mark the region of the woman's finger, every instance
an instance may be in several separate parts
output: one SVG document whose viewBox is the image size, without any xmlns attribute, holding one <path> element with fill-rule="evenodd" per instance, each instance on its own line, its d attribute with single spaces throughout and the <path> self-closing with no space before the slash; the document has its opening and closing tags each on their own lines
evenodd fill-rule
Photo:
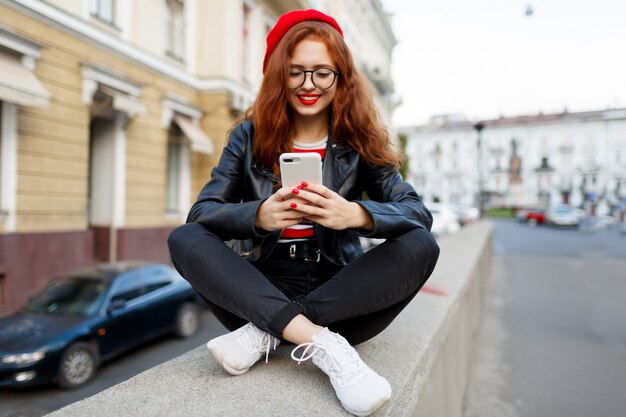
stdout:
<svg viewBox="0 0 626 417">
<path fill-rule="evenodd" d="M 308 185 L 301 187 L 305 190 L 310 191 L 321 196 L 325 198 L 332 198 L 332 197 L 334 193 L 328 188 L 321 184 L 318 184 L 313 183 L 309 184 L 306 184 Z"/>
<path fill-rule="evenodd" d="M 322 196 L 314 192 L 309 191 L 305 189 L 300 190 L 298 189 L 293 189 L 292 192 L 293 195 L 305 200 L 310 204 L 312 204 L 320 206 L 324 205 L 326 199 Z"/>
<path fill-rule="evenodd" d="M 328 212 L 325 208 L 315 205 L 308 203 L 307 204 L 299 205 L 294 209 L 296 209 L 304 216 L 323 216 Z"/>
<path fill-rule="evenodd" d="M 292 194 L 293 187 L 282 187 L 275 193 L 271 196 L 278 200 L 283 200 L 289 197 L 294 194 Z"/>
</svg>

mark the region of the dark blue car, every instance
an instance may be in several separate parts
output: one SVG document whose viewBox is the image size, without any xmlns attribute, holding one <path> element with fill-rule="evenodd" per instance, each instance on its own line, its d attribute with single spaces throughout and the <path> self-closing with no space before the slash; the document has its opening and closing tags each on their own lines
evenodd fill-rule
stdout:
<svg viewBox="0 0 626 417">
<path fill-rule="evenodd" d="M 53 281 L 29 302 L 25 308 L 11 316 L 0 319 L 0 386 L 17 386 L 54 381 L 64 388 L 76 388 L 89 382 L 95 375 L 100 363 L 149 340 L 167 333 L 173 333 L 180 337 L 192 336 L 199 327 L 200 312 L 197 295 L 187 282 L 171 267 L 160 264 L 134 263 L 117 263 L 90 267 L 73 272 Z"/>
</svg>

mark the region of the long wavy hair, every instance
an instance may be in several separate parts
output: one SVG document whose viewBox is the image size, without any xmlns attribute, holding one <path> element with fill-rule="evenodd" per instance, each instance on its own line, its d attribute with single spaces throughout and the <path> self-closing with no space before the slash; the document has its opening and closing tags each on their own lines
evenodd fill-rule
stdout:
<svg viewBox="0 0 626 417">
<path fill-rule="evenodd" d="M 352 56 L 343 39 L 336 30 L 326 23 L 314 21 L 306 21 L 293 26 L 278 44 L 269 58 L 260 90 L 254 103 L 246 112 L 244 117 L 253 121 L 255 129 L 253 151 L 255 158 L 279 175 L 278 159 L 281 153 L 292 151 L 292 144 L 295 134 L 294 111 L 288 103 L 287 75 L 289 70 L 290 60 L 297 44 L 306 39 L 320 41 L 324 43 L 339 72 L 336 89 L 329 113 L 330 136 L 334 139 L 342 142 L 359 153 L 363 160 L 372 165 L 392 165 L 398 168 L 401 164 L 401 158 L 397 150 L 392 147 L 387 129 L 382 121 L 362 76 L 355 66 Z"/>
</svg>

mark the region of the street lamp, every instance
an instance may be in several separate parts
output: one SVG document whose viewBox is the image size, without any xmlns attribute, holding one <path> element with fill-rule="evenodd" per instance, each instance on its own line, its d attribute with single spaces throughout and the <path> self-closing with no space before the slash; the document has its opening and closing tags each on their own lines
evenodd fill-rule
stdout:
<svg viewBox="0 0 626 417">
<path fill-rule="evenodd" d="M 473 126 L 476 131 L 477 135 L 476 139 L 477 153 L 477 160 L 478 182 L 478 207 L 480 215 L 483 216 L 484 214 L 483 180 L 482 167 L 482 137 L 481 132 L 485 126 L 484 122 L 476 122 Z"/>
</svg>

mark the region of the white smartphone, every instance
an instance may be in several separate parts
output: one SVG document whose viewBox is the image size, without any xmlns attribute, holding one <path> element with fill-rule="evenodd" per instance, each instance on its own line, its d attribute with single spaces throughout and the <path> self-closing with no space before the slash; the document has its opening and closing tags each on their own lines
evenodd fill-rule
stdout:
<svg viewBox="0 0 626 417">
<path fill-rule="evenodd" d="M 280 155 L 279 160 L 281 176 L 281 181 L 283 186 L 295 187 L 299 185 L 303 182 L 311 183 L 322 184 L 322 163 L 320 153 L 312 152 L 304 152 L 302 153 L 284 153 Z"/>
</svg>

